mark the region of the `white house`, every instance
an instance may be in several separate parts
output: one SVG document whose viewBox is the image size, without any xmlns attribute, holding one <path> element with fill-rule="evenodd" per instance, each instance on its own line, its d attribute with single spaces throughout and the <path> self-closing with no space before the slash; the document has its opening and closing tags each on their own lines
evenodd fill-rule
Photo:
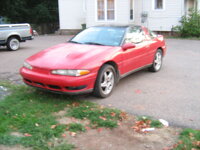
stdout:
<svg viewBox="0 0 200 150">
<path fill-rule="evenodd" d="M 183 15 L 187 15 L 189 8 L 196 8 L 200 10 L 200 0 L 58 0 L 59 4 L 59 11 L 60 27 L 61 31 L 64 30 L 68 30 L 66 31 L 81 29 L 81 25 L 86 23 L 87 27 L 103 24 L 118 24 L 122 25 L 127 24 L 132 24 L 143 25 L 154 31 L 171 31 L 172 27 L 179 24 L 180 19 Z"/>
</svg>

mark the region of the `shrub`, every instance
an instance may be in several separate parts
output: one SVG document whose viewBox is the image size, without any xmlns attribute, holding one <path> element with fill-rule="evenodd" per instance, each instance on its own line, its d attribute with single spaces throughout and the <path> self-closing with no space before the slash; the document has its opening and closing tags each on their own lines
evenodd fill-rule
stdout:
<svg viewBox="0 0 200 150">
<path fill-rule="evenodd" d="M 181 24 L 180 26 L 176 26 L 173 30 L 177 31 L 180 35 L 182 37 L 200 37 L 200 12 L 196 10 L 190 10 L 189 14 L 187 15 L 182 17 L 180 22 Z"/>
</svg>

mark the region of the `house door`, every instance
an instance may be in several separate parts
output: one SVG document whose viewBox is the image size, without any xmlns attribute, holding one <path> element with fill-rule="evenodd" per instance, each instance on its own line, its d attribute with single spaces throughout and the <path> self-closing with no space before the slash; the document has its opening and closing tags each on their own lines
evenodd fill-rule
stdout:
<svg viewBox="0 0 200 150">
<path fill-rule="evenodd" d="M 136 27 L 130 27 L 127 32 L 125 36 L 125 43 L 131 43 L 135 44 L 136 47 L 131 49 L 129 49 L 123 52 L 122 56 L 123 60 L 123 73 L 127 73 L 136 69 L 144 66 L 148 64 L 149 64 L 149 43 L 146 39 L 144 32 L 140 27 Z"/>
</svg>

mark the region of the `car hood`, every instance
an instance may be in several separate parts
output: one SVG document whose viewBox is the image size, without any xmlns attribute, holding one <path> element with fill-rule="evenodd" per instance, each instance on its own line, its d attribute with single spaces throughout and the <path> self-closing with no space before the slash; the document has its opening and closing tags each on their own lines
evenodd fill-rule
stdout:
<svg viewBox="0 0 200 150">
<path fill-rule="evenodd" d="M 47 49 L 40 52 L 28 58 L 26 61 L 34 67 L 36 67 L 48 69 L 88 69 L 83 67 L 86 66 L 86 65 L 92 63 L 92 62 L 97 60 L 98 58 L 103 56 L 105 58 L 116 49 L 117 49 L 117 47 L 109 46 L 89 45 L 80 44 L 68 43 L 63 43 Z"/>
</svg>

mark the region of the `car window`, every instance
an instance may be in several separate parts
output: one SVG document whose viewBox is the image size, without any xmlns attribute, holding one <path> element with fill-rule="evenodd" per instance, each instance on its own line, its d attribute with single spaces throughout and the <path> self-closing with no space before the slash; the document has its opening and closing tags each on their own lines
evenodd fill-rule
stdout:
<svg viewBox="0 0 200 150">
<path fill-rule="evenodd" d="M 149 34 L 151 38 L 156 38 L 157 36 L 158 35 L 154 32 L 149 30 Z"/>
<path fill-rule="evenodd" d="M 84 44 L 101 45 L 114 46 L 120 46 L 122 40 L 124 36 L 125 30 L 126 32 L 126 27 L 91 27 L 81 32 L 77 35 L 70 41 L 69 42 L 79 43 Z"/>
<path fill-rule="evenodd" d="M 145 38 L 145 34 L 143 30 L 142 31 L 141 27 L 140 27 L 134 26 L 136 27 L 130 27 L 127 32 L 125 38 L 125 43 L 134 43 L 135 44 L 143 42 Z"/>
</svg>

